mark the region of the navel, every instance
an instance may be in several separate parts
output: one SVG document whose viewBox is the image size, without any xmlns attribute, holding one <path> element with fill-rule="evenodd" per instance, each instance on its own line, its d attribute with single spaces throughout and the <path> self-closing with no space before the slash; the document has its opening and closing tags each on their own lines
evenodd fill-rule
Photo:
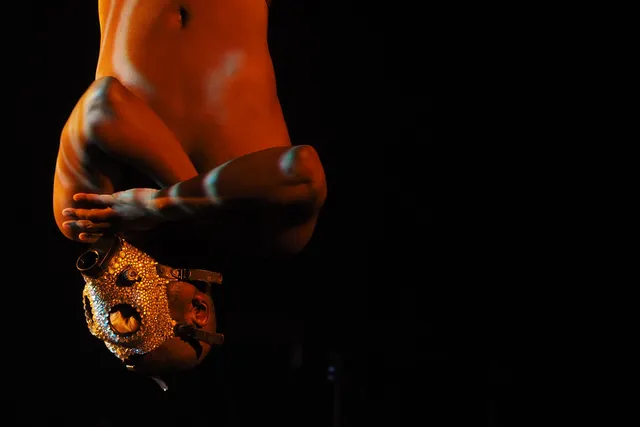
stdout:
<svg viewBox="0 0 640 427">
<path fill-rule="evenodd" d="M 179 6 L 179 11 L 181 27 L 184 28 L 188 26 L 190 21 L 191 16 L 189 11 L 183 6 Z"/>
</svg>

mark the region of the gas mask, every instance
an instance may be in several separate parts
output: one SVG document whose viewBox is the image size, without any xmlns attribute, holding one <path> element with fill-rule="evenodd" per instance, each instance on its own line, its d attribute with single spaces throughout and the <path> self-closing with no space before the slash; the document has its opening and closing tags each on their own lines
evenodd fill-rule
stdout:
<svg viewBox="0 0 640 427">
<path fill-rule="evenodd" d="M 204 270 L 172 268 L 158 263 L 150 256 L 133 246 L 120 236 L 116 235 L 101 238 L 79 257 L 75 265 L 85 280 L 83 300 L 87 324 L 91 333 L 104 342 L 108 349 L 124 362 L 129 364 L 132 357 L 141 356 L 154 350 L 170 339 L 177 336 L 185 340 L 196 340 L 205 342 L 211 345 L 221 345 L 224 339 L 222 334 L 205 332 L 186 324 L 176 322 L 171 316 L 167 294 L 167 285 L 173 281 L 183 281 L 198 285 L 210 286 L 214 283 L 220 284 L 222 280 L 221 274 Z"/>
</svg>

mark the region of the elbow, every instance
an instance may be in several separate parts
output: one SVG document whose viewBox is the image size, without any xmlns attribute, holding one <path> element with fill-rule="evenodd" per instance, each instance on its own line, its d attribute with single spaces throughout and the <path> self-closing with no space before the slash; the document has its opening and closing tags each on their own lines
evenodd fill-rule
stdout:
<svg viewBox="0 0 640 427">
<path fill-rule="evenodd" d="M 280 158 L 280 167 L 283 173 L 296 183 L 294 191 L 289 201 L 294 208 L 288 222 L 290 228 L 280 236 L 278 243 L 280 251 L 286 255 L 296 255 L 305 249 L 313 236 L 320 211 L 324 204 L 327 196 L 327 189 L 326 178 L 323 166 L 318 154 L 313 147 L 306 145 L 300 145 L 290 149 Z"/>
<path fill-rule="evenodd" d="M 295 183 L 297 188 L 303 187 L 304 191 L 298 192 L 307 202 L 311 203 L 315 211 L 319 210 L 323 206 L 327 196 L 327 189 L 326 178 L 323 166 L 317 151 L 312 147 L 308 145 L 300 145 L 292 148 L 283 155 L 280 160 L 280 170 Z"/>
<path fill-rule="evenodd" d="M 323 179 L 312 186 L 312 192 L 311 190 L 312 198 L 312 202 L 314 205 L 316 211 L 318 211 L 323 207 L 326 200 L 327 194 L 327 188 L 326 181 L 323 175 Z"/>
<path fill-rule="evenodd" d="M 324 205 L 327 195 L 327 186 L 325 173 L 323 167 L 318 157 L 318 160 L 314 164 L 308 177 L 309 187 L 309 200 L 314 208 L 314 213 L 317 213 Z"/>
</svg>

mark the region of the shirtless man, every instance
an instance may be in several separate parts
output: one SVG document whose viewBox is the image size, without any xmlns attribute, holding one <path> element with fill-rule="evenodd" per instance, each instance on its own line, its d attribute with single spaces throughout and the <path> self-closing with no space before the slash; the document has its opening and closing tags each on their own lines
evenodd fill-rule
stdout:
<svg viewBox="0 0 640 427">
<path fill-rule="evenodd" d="M 240 253 L 294 254 L 303 249 L 311 237 L 327 191 L 321 160 L 311 146 L 292 147 L 277 96 L 275 78 L 267 44 L 268 5 L 262 0 L 99 0 L 101 39 L 96 78 L 74 108 L 62 132 L 54 179 L 53 208 L 57 226 L 68 239 L 84 243 L 94 243 L 104 234 L 154 234 L 161 224 L 184 224 L 185 241 L 203 237 Z M 211 311 L 203 311 L 192 301 L 211 302 L 188 283 L 180 282 L 183 287 L 173 292 L 183 314 L 180 320 L 195 328 L 205 327 Z M 157 188 L 128 188 L 121 172 L 126 167 L 136 170 L 154 182 Z M 201 360 L 209 350 L 199 351 L 197 357 L 177 337 L 167 352 Z M 124 328 L 128 319 L 119 319 Z"/>
<path fill-rule="evenodd" d="M 326 198 L 326 186 L 323 168 L 315 150 L 309 146 L 292 147 L 277 96 L 275 78 L 267 44 L 268 5 L 262 0 L 143 0 L 99 0 L 101 41 L 95 81 L 79 100 L 62 132 L 55 174 L 53 204 L 56 223 L 66 238 L 81 242 L 92 243 L 106 230 L 147 230 L 167 221 L 205 220 L 212 239 L 240 248 L 295 253 L 304 247 L 312 235 L 318 213 Z M 123 163 L 141 172 L 156 182 L 160 189 L 130 189 L 121 187 L 119 172 Z M 221 220 L 235 217 L 227 213 L 247 208 L 254 214 L 241 216 L 244 222 Z M 242 229 L 255 227 L 252 221 L 262 226 L 260 235 L 241 233 Z"/>
</svg>

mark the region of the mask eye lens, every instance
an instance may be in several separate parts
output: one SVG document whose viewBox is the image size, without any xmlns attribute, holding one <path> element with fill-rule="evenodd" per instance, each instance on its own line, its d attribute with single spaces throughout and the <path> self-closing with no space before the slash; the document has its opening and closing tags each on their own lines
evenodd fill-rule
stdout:
<svg viewBox="0 0 640 427">
<path fill-rule="evenodd" d="M 136 333 L 140 329 L 141 321 L 141 317 L 135 308 L 127 304 L 117 304 L 109 313 L 109 322 L 112 328 L 118 335 L 125 336 Z"/>
<path fill-rule="evenodd" d="M 121 272 L 116 282 L 117 286 L 126 287 L 131 286 L 140 279 L 139 275 L 136 270 L 131 267 L 127 267 L 126 269 Z"/>
</svg>

